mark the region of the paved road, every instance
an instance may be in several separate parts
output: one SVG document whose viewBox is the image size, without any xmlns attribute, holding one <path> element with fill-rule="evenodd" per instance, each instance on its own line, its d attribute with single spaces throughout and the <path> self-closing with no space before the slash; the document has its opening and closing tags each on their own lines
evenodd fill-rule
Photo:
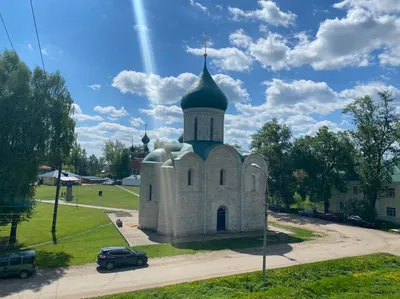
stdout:
<svg viewBox="0 0 400 299">
<path fill-rule="evenodd" d="M 44 272 L 40 272 L 34 277 L 22 283 L 16 279 L 0 281 L 0 296 L 8 296 L 12 298 L 81 298 L 123 292 L 183 282 L 260 270 L 262 258 L 260 249 L 233 251 L 227 250 L 201 254 L 154 259 L 149 260 L 149 267 L 140 269 L 126 269 L 110 273 L 98 272 L 93 264 Z M 283 223 L 308 228 L 327 235 L 312 241 L 294 244 L 270 246 L 268 250 L 268 268 L 273 268 L 343 257 L 367 254 L 378 252 L 385 252 L 400 255 L 400 236 L 395 234 L 314 220 L 303 220 L 296 216 L 276 215 L 271 219 Z"/>
</svg>

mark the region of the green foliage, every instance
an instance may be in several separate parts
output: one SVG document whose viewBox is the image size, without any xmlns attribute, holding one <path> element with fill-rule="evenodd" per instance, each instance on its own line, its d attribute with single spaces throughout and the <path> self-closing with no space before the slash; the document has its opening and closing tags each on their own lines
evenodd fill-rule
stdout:
<svg viewBox="0 0 400 299">
<path fill-rule="evenodd" d="M 344 108 L 342 112 L 353 117 L 353 123 L 357 130 L 349 132 L 358 150 L 358 155 L 356 171 L 360 178 L 362 188 L 365 199 L 365 206 L 367 213 L 366 217 L 370 220 L 375 220 L 375 205 L 376 201 L 385 190 L 386 185 L 391 182 L 391 177 L 394 167 L 399 161 L 399 156 L 400 150 L 397 144 L 400 138 L 400 119 L 393 104 L 394 99 L 389 91 L 379 92 L 380 99 L 376 102 L 369 96 L 358 98 Z"/>
<path fill-rule="evenodd" d="M 291 204 L 291 208 L 296 209 L 302 210 L 305 209 L 303 198 L 302 199 L 301 195 L 297 192 L 296 191 L 293 197 L 294 201 L 292 205 Z"/>
<path fill-rule="evenodd" d="M 73 143 L 69 156 L 65 159 L 64 164 L 68 164 L 69 168 L 74 170 L 73 172 L 83 176 L 88 175 L 88 169 L 89 165 L 88 164 L 89 162 L 87 156 L 86 150 L 81 148 L 80 144 L 75 140 Z"/>
<path fill-rule="evenodd" d="M 104 143 L 105 144 L 103 148 L 103 155 L 105 159 L 105 161 L 109 163 L 109 168 L 110 166 L 109 172 L 114 176 L 116 176 L 117 170 L 117 164 L 120 164 L 119 167 L 120 167 L 119 171 L 124 171 L 125 169 L 121 166 L 121 160 L 127 151 L 129 157 L 129 151 L 128 151 L 123 143 L 117 140 L 115 141 L 109 140 Z"/>
<path fill-rule="evenodd" d="M 93 153 L 89 158 L 88 161 L 88 174 L 91 176 L 99 176 L 99 173 L 100 175 L 102 169 L 101 168 L 99 160 Z"/>
<path fill-rule="evenodd" d="M 129 176 L 131 171 L 131 164 L 130 155 L 128 149 L 124 149 L 120 155 L 116 157 L 114 161 L 115 171 L 115 175 L 117 179 L 121 179 Z"/>
<path fill-rule="evenodd" d="M 292 136 L 290 129 L 285 125 L 279 124 L 277 120 L 273 119 L 272 121 L 265 123 L 261 129 L 256 134 L 252 135 L 252 140 L 250 148 L 255 150 L 256 152 L 265 156 L 269 162 L 269 178 L 268 183 L 269 193 L 274 197 L 278 197 L 282 199 L 284 203 L 290 203 L 294 192 L 295 180 L 293 173 L 292 160 L 290 154 L 292 146 L 291 140 Z"/>
<path fill-rule="evenodd" d="M 261 272 L 256 272 L 173 285 L 130 293 L 105 296 L 100 298 L 109 299 L 158 298 L 168 299 L 173 298 L 254 298 L 366 298 L 374 297 L 389 298 L 397 298 L 400 285 L 400 258 L 386 254 L 376 254 L 367 256 L 347 258 L 269 270 L 266 284 L 262 283 Z"/>
</svg>

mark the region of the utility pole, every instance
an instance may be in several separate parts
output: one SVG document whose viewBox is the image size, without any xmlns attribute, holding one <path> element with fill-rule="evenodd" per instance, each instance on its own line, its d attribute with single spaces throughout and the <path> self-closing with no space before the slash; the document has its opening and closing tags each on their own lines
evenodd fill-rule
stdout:
<svg viewBox="0 0 400 299">
<path fill-rule="evenodd" d="M 60 160 L 59 163 L 58 172 L 57 183 L 55 200 L 53 216 L 52 224 L 52 228 L 51 231 L 53 235 L 53 243 L 57 243 L 56 232 L 57 215 L 58 211 L 59 195 L 60 186 L 62 167 L 62 160 Z"/>
</svg>

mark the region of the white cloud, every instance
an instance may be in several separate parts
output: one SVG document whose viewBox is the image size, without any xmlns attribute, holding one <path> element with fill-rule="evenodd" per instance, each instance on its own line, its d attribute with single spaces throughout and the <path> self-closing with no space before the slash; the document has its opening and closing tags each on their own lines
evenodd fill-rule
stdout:
<svg viewBox="0 0 400 299">
<path fill-rule="evenodd" d="M 94 107 L 94 111 L 95 111 L 102 114 L 107 114 L 108 116 L 107 118 L 111 120 L 116 120 L 122 117 L 129 115 L 129 113 L 124 109 L 126 108 L 122 107 L 119 109 L 118 109 L 113 106 L 101 107 L 103 106 L 96 106 Z"/>
<path fill-rule="evenodd" d="M 221 10 L 223 9 L 223 6 L 218 4 L 216 4 L 215 7 Z"/>
<path fill-rule="evenodd" d="M 149 31 L 149 29 L 144 25 L 137 25 L 137 24 L 133 26 L 134 30 L 137 31 L 141 31 L 146 32 L 144 31 Z"/>
<path fill-rule="evenodd" d="M 49 56 L 49 53 L 47 49 L 46 48 L 42 48 L 41 53 L 44 55 Z"/>
<path fill-rule="evenodd" d="M 198 2 L 193 1 L 195 0 L 190 0 L 190 5 L 198 8 L 204 12 L 205 13 L 207 13 L 208 10 L 207 7 L 206 7 L 202 5 Z"/>
<path fill-rule="evenodd" d="M 28 48 L 33 51 L 33 48 L 31 44 L 28 44 Z"/>
<path fill-rule="evenodd" d="M 72 117 L 75 121 L 81 122 L 86 121 L 102 121 L 103 119 L 101 116 L 97 115 L 92 115 L 84 114 L 82 111 L 82 110 L 78 104 L 74 103 L 75 104 L 72 104 L 74 111 L 74 113 Z"/>
<path fill-rule="evenodd" d="M 249 47 L 249 51 L 251 55 L 257 59 L 261 64 L 263 68 L 270 68 L 275 71 L 282 69 L 288 69 L 289 67 L 286 59 L 290 52 L 290 48 L 286 45 L 286 41 L 281 35 L 273 33 L 269 33 L 266 39 L 264 38 L 259 38 L 255 43 L 251 43 Z"/>
<path fill-rule="evenodd" d="M 260 24 L 259 29 L 260 32 L 269 32 L 268 26 L 264 24 Z"/>
<path fill-rule="evenodd" d="M 95 91 L 96 91 L 100 90 L 101 86 L 101 84 L 92 84 L 94 85 L 90 85 L 86 86 L 94 90 Z"/>
<path fill-rule="evenodd" d="M 191 73 L 183 73 L 175 77 L 160 77 L 159 75 L 153 74 L 148 75 L 144 73 L 124 70 L 117 75 L 113 80 L 112 86 L 117 88 L 123 93 L 131 93 L 147 97 L 152 103 L 157 105 L 166 104 L 174 104 L 178 102 L 192 84 L 196 80 L 197 76 Z M 247 101 L 249 97 L 246 89 L 242 87 L 243 82 L 222 74 L 218 74 L 213 76 L 213 77 L 216 82 L 226 94 L 230 102 Z"/>
<path fill-rule="evenodd" d="M 161 105 L 157 105 L 152 109 L 139 109 L 140 113 L 141 113 L 154 117 L 155 119 L 165 121 L 165 124 L 169 124 L 182 122 L 183 120 L 183 116 L 182 109 L 176 105 L 170 106 Z"/>
<path fill-rule="evenodd" d="M 243 18 L 252 19 L 257 19 L 275 26 L 283 26 L 287 27 L 294 24 L 297 16 L 293 13 L 289 11 L 285 12 L 281 11 L 274 1 L 259 0 L 258 2 L 261 7 L 261 9 L 250 11 L 244 11 L 238 8 L 228 7 L 230 14 L 232 14 L 234 20 L 239 20 Z"/>
<path fill-rule="evenodd" d="M 238 47 L 242 47 L 246 48 L 250 45 L 252 41 L 250 37 L 246 35 L 244 30 L 242 29 L 238 29 L 238 30 L 234 32 L 229 35 L 229 40 L 231 44 Z"/>
<path fill-rule="evenodd" d="M 400 2 L 397 0 L 344 0 L 344 1 L 337 3 L 334 4 L 333 7 L 338 8 L 362 8 L 370 10 L 375 13 L 393 13 L 400 12 Z"/>
<path fill-rule="evenodd" d="M 252 57 L 239 49 L 232 47 L 224 48 L 217 49 L 211 48 L 207 49 L 208 56 L 212 58 L 212 61 L 215 66 L 222 70 L 229 71 L 249 71 L 253 62 Z M 201 56 L 204 55 L 204 48 L 196 48 L 186 47 L 186 52 Z"/>
<path fill-rule="evenodd" d="M 134 127 L 140 127 L 140 126 L 145 124 L 145 123 L 142 118 L 139 117 L 137 118 L 132 117 L 130 121 L 130 124 Z"/>
</svg>

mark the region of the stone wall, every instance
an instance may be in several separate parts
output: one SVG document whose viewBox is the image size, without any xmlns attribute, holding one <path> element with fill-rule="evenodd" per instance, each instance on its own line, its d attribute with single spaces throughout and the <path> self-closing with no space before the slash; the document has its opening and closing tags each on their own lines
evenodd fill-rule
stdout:
<svg viewBox="0 0 400 299">
<path fill-rule="evenodd" d="M 158 232 L 162 234 L 169 235 L 173 235 L 175 228 L 175 212 L 177 208 L 176 195 L 176 181 L 175 168 L 170 166 L 168 167 L 162 166 L 160 172 L 160 204 L 158 216 Z"/>
<path fill-rule="evenodd" d="M 242 166 L 242 184 L 243 188 L 242 197 L 242 222 L 241 226 L 243 231 L 251 231 L 262 230 L 264 226 L 265 192 L 266 190 L 266 176 L 262 171 L 250 165 L 254 163 L 262 167 L 264 171 L 267 171 L 267 167 L 264 159 L 258 155 L 252 154 L 246 158 Z"/>
<path fill-rule="evenodd" d="M 222 110 L 211 108 L 191 108 L 184 110 L 184 141 L 186 142 L 195 140 L 195 119 L 197 116 L 197 140 L 210 140 L 210 121 L 212 117 L 214 119 L 213 130 L 214 132 L 213 137 L 213 141 L 223 142 L 224 134 L 224 111 Z"/>
<path fill-rule="evenodd" d="M 204 230 L 203 197 L 203 168 L 204 162 L 199 156 L 194 153 L 188 153 L 179 160 L 176 161 L 176 165 L 178 181 L 177 203 L 176 218 L 176 236 L 202 234 Z M 191 172 L 191 183 L 189 186 L 188 175 L 189 169 Z"/>
<path fill-rule="evenodd" d="M 205 213 L 206 233 L 215 233 L 217 228 L 217 211 L 219 207 L 226 207 L 227 213 L 227 231 L 240 231 L 240 191 L 241 187 L 240 172 L 241 161 L 236 150 L 229 146 L 225 145 L 220 145 L 212 150 L 205 163 L 205 178 L 206 182 L 205 187 Z M 220 172 L 222 168 L 224 172 L 224 180 L 223 185 L 220 185 Z"/>
<path fill-rule="evenodd" d="M 140 228 L 145 229 L 157 230 L 158 224 L 158 217 L 160 196 L 159 189 L 160 189 L 159 182 L 159 173 L 162 163 L 141 163 L 141 178 L 139 208 L 139 224 Z M 151 201 L 150 198 L 150 184 L 151 186 Z"/>
</svg>

